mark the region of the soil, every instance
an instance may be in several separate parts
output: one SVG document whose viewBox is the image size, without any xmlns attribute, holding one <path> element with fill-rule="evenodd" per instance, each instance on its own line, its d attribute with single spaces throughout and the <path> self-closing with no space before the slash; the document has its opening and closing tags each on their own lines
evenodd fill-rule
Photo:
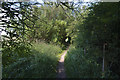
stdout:
<svg viewBox="0 0 120 80">
<path fill-rule="evenodd" d="M 65 70 L 64 65 L 64 58 L 66 54 L 68 49 L 67 47 L 67 50 L 64 51 L 59 61 L 57 69 L 57 78 L 66 78 Z"/>
</svg>

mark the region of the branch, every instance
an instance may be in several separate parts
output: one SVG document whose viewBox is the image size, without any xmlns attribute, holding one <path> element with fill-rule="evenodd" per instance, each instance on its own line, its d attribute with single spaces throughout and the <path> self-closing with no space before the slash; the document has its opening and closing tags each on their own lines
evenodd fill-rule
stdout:
<svg viewBox="0 0 120 80">
<path fill-rule="evenodd" d="M 64 11 L 65 11 L 65 10 L 62 5 L 60 5 Z M 65 13 L 70 19 L 70 16 L 65 12 Z"/>
</svg>

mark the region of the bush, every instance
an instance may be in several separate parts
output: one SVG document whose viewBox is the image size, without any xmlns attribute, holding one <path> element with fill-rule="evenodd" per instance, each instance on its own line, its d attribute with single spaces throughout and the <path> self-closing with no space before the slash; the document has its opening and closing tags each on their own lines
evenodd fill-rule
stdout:
<svg viewBox="0 0 120 80">
<path fill-rule="evenodd" d="M 58 46 L 53 45 L 49 44 L 41 43 L 34 43 L 32 49 L 31 47 L 30 54 L 32 54 L 27 57 L 21 57 L 14 62 L 4 67 L 3 68 L 3 78 L 55 78 L 56 76 L 56 68 L 58 57 L 58 56 L 61 52 L 62 51 L 60 47 Z M 22 54 L 24 54 L 23 52 Z M 7 56 L 6 58 L 8 58 Z"/>
<path fill-rule="evenodd" d="M 94 57 L 96 56 L 91 57 L 93 56 L 90 56 L 93 54 L 90 54 L 86 53 L 88 54 L 84 54 L 82 50 L 80 48 L 76 48 L 78 49 L 72 47 L 71 49 L 70 47 L 70 50 L 67 54 L 65 60 L 65 67 L 68 78 L 96 78 L 100 77 L 101 70 L 100 72 L 101 65 L 100 65 L 96 62 Z"/>
</svg>

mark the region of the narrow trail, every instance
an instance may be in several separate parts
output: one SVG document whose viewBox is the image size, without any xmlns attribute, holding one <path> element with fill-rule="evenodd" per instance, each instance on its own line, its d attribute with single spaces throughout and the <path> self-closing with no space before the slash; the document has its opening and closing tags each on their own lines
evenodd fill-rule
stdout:
<svg viewBox="0 0 120 80">
<path fill-rule="evenodd" d="M 57 69 L 57 78 L 66 78 L 65 70 L 64 65 L 64 58 L 69 48 L 66 48 L 68 49 L 64 51 L 59 61 Z"/>
</svg>

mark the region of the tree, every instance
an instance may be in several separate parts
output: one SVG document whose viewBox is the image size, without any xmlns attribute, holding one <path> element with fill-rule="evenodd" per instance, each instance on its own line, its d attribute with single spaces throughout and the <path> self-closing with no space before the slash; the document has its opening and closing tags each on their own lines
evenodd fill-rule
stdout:
<svg viewBox="0 0 120 80">
<path fill-rule="evenodd" d="M 115 63 L 117 67 L 118 60 L 117 62 L 118 58 L 116 58 L 119 54 L 119 53 L 115 51 L 120 51 L 118 50 L 119 48 L 119 39 L 118 41 L 119 37 L 119 26 L 118 28 L 119 22 L 119 3 L 96 3 L 92 5 L 89 9 L 91 10 L 87 17 L 82 25 L 81 25 L 77 27 L 81 27 L 79 29 L 80 32 L 78 36 L 76 47 L 80 47 L 84 49 L 87 48 L 87 52 L 90 54 L 92 54 L 93 53 L 89 53 L 92 48 L 97 49 L 95 50 L 100 49 L 98 50 L 100 51 L 95 54 L 100 57 L 98 58 L 103 58 L 103 62 L 99 61 L 97 62 L 102 63 L 102 70 L 104 74 L 101 76 L 106 77 L 107 75 L 107 71 L 111 69 L 109 68 L 111 67 L 113 63 Z M 111 70 L 111 71 L 115 72 L 118 76 L 118 72 L 112 69 Z"/>
<path fill-rule="evenodd" d="M 45 5 L 40 7 L 34 6 L 33 11 L 33 15 L 36 15 L 40 18 L 37 20 L 33 19 L 35 20 L 35 26 L 38 28 L 33 28 L 35 29 L 31 32 L 27 34 L 29 34 L 28 38 L 32 40 L 36 40 L 39 41 L 43 40 L 48 43 L 52 42 L 54 43 L 58 43 L 60 45 L 65 45 L 68 44 L 64 41 L 68 38 L 66 37 L 73 37 L 75 32 L 76 32 L 75 28 L 73 27 L 75 27 L 74 23 L 75 25 L 74 16 L 70 14 L 73 12 L 69 10 L 66 11 L 66 13 L 71 15 L 68 15 L 72 17 L 69 17 L 67 16 L 62 8 L 63 7 L 57 7 L 57 8 L 53 5 L 54 6 Z M 30 22 L 28 21 L 27 23 L 29 24 Z M 71 30 L 73 31 L 70 31 Z"/>
</svg>

